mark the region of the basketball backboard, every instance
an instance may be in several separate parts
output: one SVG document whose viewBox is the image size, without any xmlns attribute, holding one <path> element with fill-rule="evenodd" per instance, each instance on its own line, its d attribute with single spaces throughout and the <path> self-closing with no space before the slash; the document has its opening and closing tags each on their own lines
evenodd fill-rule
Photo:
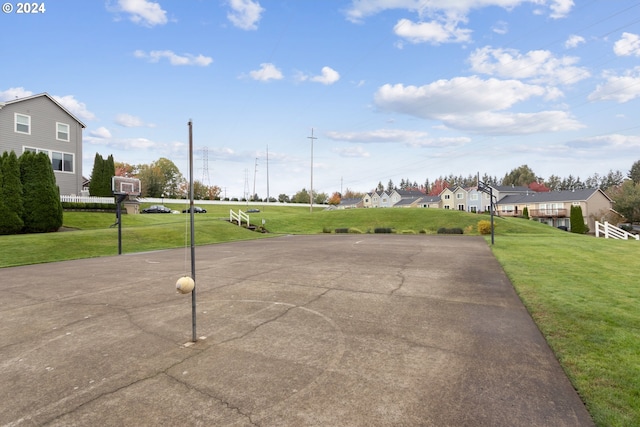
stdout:
<svg viewBox="0 0 640 427">
<path fill-rule="evenodd" d="M 112 176 L 112 190 L 114 195 L 118 195 L 139 196 L 141 193 L 141 187 L 140 180 L 136 178 L 132 178 L 119 176 Z"/>
</svg>

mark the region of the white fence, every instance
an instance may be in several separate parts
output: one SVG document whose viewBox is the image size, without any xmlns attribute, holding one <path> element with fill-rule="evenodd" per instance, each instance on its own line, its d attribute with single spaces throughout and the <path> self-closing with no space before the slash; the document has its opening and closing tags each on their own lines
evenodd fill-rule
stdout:
<svg viewBox="0 0 640 427">
<path fill-rule="evenodd" d="M 232 210 L 230 210 L 230 214 L 229 221 L 232 222 L 237 221 L 238 225 L 241 227 L 243 219 L 246 223 L 248 228 L 250 226 L 250 222 L 249 215 L 240 210 L 239 209 L 237 214 Z"/>
<path fill-rule="evenodd" d="M 84 196 L 60 195 L 61 202 L 84 203 L 92 203 L 111 204 L 115 204 L 115 197 L 106 197 Z"/>
<path fill-rule="evenodd" d="M 595 234 L 598 238 L 601 234 L 606 238 L 628 240 L 630 237 L 636 240 L 640 240 L 640 235 L 635 235 L 615 226 L 612 225 L 607 222 L 601 223 L 597 221 L 595 223 L 596 227 Z"/>
</svg>

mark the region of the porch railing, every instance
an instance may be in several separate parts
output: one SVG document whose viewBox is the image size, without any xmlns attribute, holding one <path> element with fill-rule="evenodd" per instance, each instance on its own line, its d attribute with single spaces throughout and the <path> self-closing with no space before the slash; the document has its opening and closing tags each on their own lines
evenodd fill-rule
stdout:
<svg viewBox="0 0 640 427">
<path fill-rule="evenodd" d="M 595 223 L 596 228 L 595 233 L 596 237 L 600 237 L 602 235 L 606 238 L 618 239 L 627 240 L 630 238 L 637 240 L 640 240 L 640 235 L 635 235 L 624 230 L 618 227 L 612 225 L 607 222 L 601 223 L 597 221 Z"/>
</svg>

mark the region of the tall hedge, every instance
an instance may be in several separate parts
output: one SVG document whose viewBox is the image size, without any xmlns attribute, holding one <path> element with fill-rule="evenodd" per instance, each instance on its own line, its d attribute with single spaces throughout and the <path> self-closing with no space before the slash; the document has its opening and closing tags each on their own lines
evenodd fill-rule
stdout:
<svg viewBox="0 0 640 427">
<path fill-rule="evenodd" d="M 579 234 L 583 234 L 587 232 L 582 212 L 581 206 L 571 206 L 570 213 L 570 218 L 571 232 Z"/>
<path fill-rule="evenodd" d="M 94 160 L 94 164 L 89 185 L 89 192 L 91 196 L 108 197 L 113 195 L 111 184 L 112 178 L 115 174 L 115 164 L 112 154 L 105 160 L 100 154 L 96 153 Z"/>
<path fill-rule="evenodd" d="M 0 159 L 0 234 L 14 234 L 18 233 L 23 229 L 24 223 L 22 217 L 24 212 L 23 203 L 22 186 L 20 176 L 20 169 L 18 159 L 14 151 L 9 152 L 4 152 Z"/>
<path fill-rule="evenodd" d="M 20 177 L 22 183 L 24 211 L 24 231 L 28 233 L 57 231 L 63 225 L 63 210 L 60 198 L 59 189 L 56 184 L 55 177 L 49 157 L 44 153 L 25 152 L 19 157 Z"/>
</svg>

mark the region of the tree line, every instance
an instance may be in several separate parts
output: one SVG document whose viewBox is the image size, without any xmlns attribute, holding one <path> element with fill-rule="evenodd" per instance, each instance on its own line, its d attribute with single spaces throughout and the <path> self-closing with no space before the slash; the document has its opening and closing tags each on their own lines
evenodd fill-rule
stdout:
<svg viewBox="0 0 640 427">
<path fill-rule="evenodd" d="M 13 151 L 4 152 L 0 158 L 0 234 L 36 233 L 56 231 L 63 225 L 63 211 L 59 189 L 57 185 L 49 156 L 44 152 L 36 153 L 27 150 L 19 157 Z"/>
</svg>

